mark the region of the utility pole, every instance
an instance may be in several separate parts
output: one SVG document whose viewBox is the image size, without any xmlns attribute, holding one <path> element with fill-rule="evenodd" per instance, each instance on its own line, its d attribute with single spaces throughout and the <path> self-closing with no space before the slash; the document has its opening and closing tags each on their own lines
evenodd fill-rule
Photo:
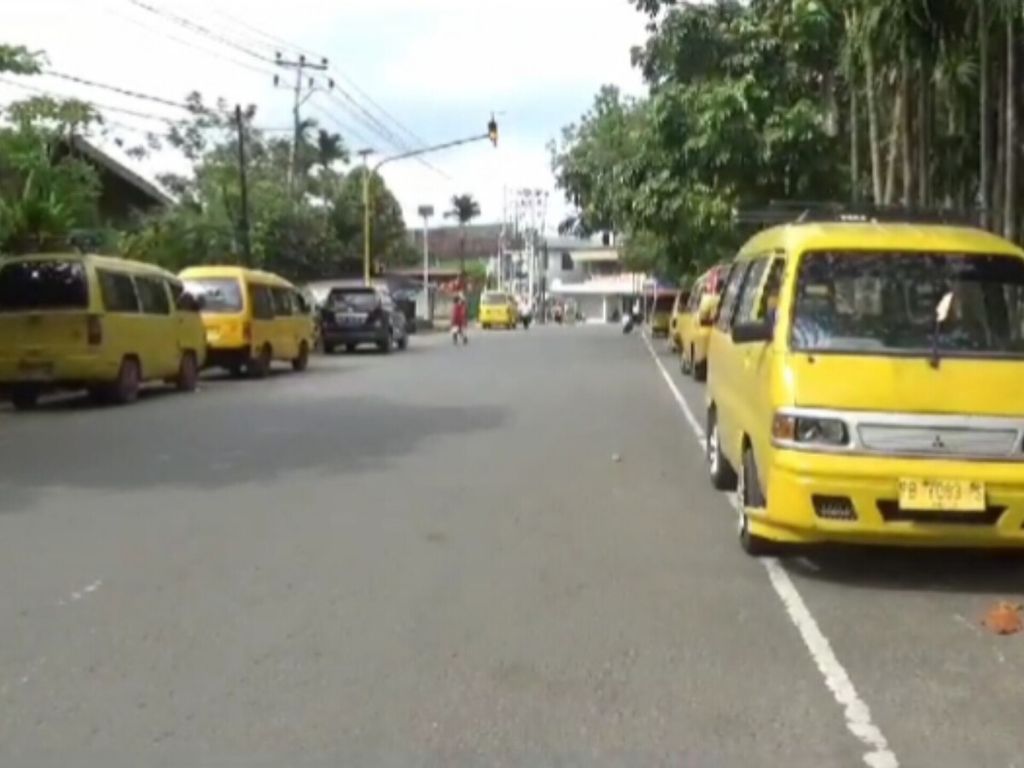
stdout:
<svg viewBox="0 0 1024 768">
<path fill-rule="evenodd" d="M 430 205 L 421 205 L 418 210 L 419 214 L 423 219 L 423 284 L 424 306 L 424 318 L 429 321 L 432 320 L 432 314 L 430 302 L 429 277 L 429 218 L 434 215 L 434 207 Z"/>
<path fill-rule="evenodd" d="M 319 64 L 311 62 L 302 54 L 297 60 L 286 60 L 281 53 L 276 52 L 276 66 L 288 69 L 294 69 L 296 74 L 293 109 L 294 132 L 293 141 L 291 147 L 287 181 L 289 195 L 293 197 L 296 186 L 296 179 L 298 172 L 298 147 L 301 140 L 302 126 L 300 108 L 312 96 L 316 89 L 316 82 L 313 76 L 304 81 L 304 70 L 324 71 L 328 69 L 329 63 L 327 58 L 323 58 Z M 274 75 L 274 86 L 280 85 L 280 76 Z M 333 88 L 334 84 L 333 80 L 328 80 L 329 87 Z M 304 86 L 309 87 L 304 96 Z"/>
<path fill-rule="evenodd" d="M 252 262 L 247 175 L 245 148 L 245 132 L 242 107 L 236 104 L 235 113 L 235 119 L 238 137 L 238 150 L 239 172 L 241 195 L 241 241 L 245 265 L 251 267 Z"/>
<path fill-rule="evenodd" d="M 364 224 L 364 284 L 368 286 L 371 284 L 371 263 L 372 249 L 370 240 L 371 232 L 370 189 L 370 172 L 368 164 L 368 156 L 374 153 L 372 149 L 364 148 L 358 152 L 363 161 L 363 179 L 362 190 L 363 194 Z"/>
</svg>

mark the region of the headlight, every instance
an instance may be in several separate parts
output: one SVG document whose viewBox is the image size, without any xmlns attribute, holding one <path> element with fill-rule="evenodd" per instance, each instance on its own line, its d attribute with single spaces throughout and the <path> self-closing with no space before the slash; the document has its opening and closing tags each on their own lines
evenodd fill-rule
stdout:
<svg viewBox="0 0 1024 768">
<path fill-rule="evenodd" d="M 849 442 L 849 435 L 846 424 L 839 419 L 799 416 L 788 414 L 776 414 L 773 421 L 772 430 L 773 438 L 778 441 L 813 446 L 846 446 Z"/>
</svg>

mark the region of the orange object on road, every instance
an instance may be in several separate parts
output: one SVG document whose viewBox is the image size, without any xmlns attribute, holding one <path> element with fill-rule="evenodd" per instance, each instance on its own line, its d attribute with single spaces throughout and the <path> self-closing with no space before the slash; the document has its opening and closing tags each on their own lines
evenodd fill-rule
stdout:
<svg viewBox="0 0 1024 768">
<path fill-rule="evenodd" d="M 1021 616 L 1021 605 L 1001 601 L 988 611 L 982 622 L 986 629 L 996 634 L 1003 635 L 1015 634 L 1024 629 L 1024 623 Z"/>
</svg>

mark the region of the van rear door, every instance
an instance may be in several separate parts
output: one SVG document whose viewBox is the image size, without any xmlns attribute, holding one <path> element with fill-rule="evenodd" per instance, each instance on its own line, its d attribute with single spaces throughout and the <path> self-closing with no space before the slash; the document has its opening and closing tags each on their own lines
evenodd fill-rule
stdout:
<svg viewBox="0 0 1024 768">
<path fill-rule="evenodd" d="M 45 260 L 33 259 L 9 261 L 0 265 L 0 356 L 17 360 L 27 366 L 42 365 L 54 361 L 60 354 L 82 352 L 91 343 L 99 343 L 99 336 L 102 332 L 98 316 L 89 316 L 90 290 L 87 269 L 82 260 L 54 258 Z"/>
</svg>

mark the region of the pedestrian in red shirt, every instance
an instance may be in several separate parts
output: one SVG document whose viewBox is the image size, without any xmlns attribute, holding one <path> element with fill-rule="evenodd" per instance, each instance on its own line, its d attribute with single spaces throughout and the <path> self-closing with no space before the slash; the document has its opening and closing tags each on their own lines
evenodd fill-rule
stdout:
<svg viewBox="0 0 1024 768">
<path fill-rule="evenodd" d="M 468 343 L 468 337 L 466 331 L 468 320 L 468 313 L 466 303 L 462 295 L 460 294 L 455 297 L 452 313 L 451 327 L 453 343 L 457 345 L 460 339 L 464 345 Z"/>
</svg>

